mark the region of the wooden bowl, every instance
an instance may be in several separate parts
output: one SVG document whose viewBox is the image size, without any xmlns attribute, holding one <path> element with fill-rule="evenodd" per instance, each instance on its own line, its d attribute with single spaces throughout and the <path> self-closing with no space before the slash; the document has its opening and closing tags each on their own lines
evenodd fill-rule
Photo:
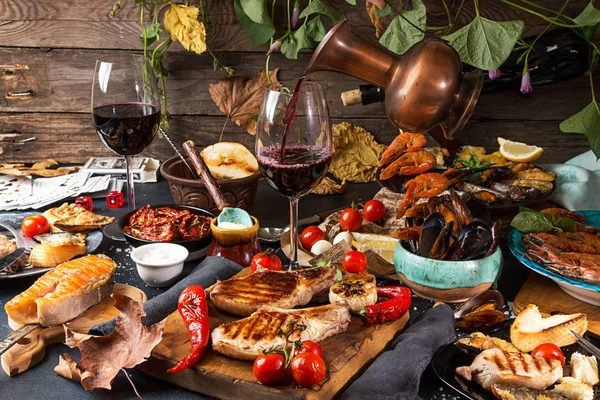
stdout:
<svg viewBox="0 0 600 400">
<path fill-rule="evenodd" d="M 203 183 L 200 179 L 193 179 L 190 172 L 182 161 L 176 156 L 169 159 L 161 165 L 160 170 L 161 174 L 168 182 L 174 202 L 181 205 L 188 205 L 208 210 L 216 214 L 220 213 L 217 207 Z M 248 209 L 254 202 L 259 180 L 261 176 L 260 171 L 250 176 L 243 178 L 227 180 L 216 180 L 225 198 L 231 207 L 235 207 L 243 209 Z"/>
</svg>

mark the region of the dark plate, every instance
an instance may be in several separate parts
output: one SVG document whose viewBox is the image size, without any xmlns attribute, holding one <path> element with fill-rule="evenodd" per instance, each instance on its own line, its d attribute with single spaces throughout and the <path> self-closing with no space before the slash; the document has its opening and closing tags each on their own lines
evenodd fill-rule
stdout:
<svg viewBox="0 0 600 400">
<path fill-rule="evenodd" d="M 171 243 L 178 244 L 184 247 L 192 254 L 198 254 L 199 250 L 203 250 L 209 246 L 212 240 L 212 236 L 209 230 L 207 235 L 201 238 L 192 240 L 183 240 L 168 242 Z M 146 244 L 159 243 L 156 241 L 152 241 L 138 238 L 124 231 L 124 227 L 128 225 L 130 217 L 140 209 L 137 209 L 127 213 L 120 218 L 118 224 L 126 239 L 129 244 L 134 247 L 138 247 Z M 210 212 L 206 210 L 191 206 L 170 204 L 165 204 L 161 205 L 152 205 L 152 208 L 164 207 L 168 207 L 180 210 L 188 210 L 195 214 L 214 218 L 214 215 Z M 190 261 L 192 258 L 188 258 Z"/>
<path fill-rule="evenodd" d="M 455 371 L 457 367 L 470 365 L 475 360 L 473 356 L 460 349 L 453 343 L 443 347 L 435 354 L 431 364 L 435 373 L 444 383 L 458 392 L 470 400 L 495 400 L 496 398 L 491 392 L 484 389 L 478 384 L 466 380 L 460 377 L 456 376 Z M 510 341 L 510 327 L 514 320 L 509 320 L 499 327 L 483 332 L 488 335 Z M 567 365 L 573 352 L 577 351 L 583 354 L 589 355 L 584 349 L 577 344 L 572 345 L 561 348 L 567 360 Z M 600 337 L 588 331 L 584 336 L 597 346 L 600 345 Z"/>
<path fill-rule="evenodd" d="M 54 268 L 42 268 L 32 267 L 9 274 L 0 274 L 0 280 L 4 280 L 21 278 L 41 275 Z M 96 230 L 91 232 L 87 233 L 86 240 L 86 248 L 85 255 L 93 254 L 99 247 L 102 242 L 103 238 L 103 234 L 100 230 Z"/>
</svg>

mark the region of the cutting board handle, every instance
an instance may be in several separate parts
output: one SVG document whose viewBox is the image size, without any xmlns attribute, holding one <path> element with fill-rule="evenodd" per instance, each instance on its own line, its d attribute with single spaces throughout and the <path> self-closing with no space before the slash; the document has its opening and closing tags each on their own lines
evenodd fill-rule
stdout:
<svg viewBox="0 0 600 400">
<path fill-rule="evenodd" d="M 45 350 L 48 345 L 62 342 L 64 338 L 64 327 L 62 325 L 49 328 L 39 327 L 24 337 L 16 344 L 2 355 L 1 361 L 3 370 L 10 376 L 16 375 L 28 369 L 32 366 L 38 364 L 45 356 Z"/>
</svg>

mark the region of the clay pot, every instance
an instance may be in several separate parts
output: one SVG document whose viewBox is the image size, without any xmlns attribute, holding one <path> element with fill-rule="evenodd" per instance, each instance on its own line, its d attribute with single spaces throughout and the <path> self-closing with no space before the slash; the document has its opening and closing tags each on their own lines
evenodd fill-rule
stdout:
<svg viewBox="0 0 600 400">
<path fill-rule="evenodd" d="M 193 179 L 191 173 L 179 158 L 176 156 L 169 159 L 161 165 L 160 170 L 161 174 L 168 182 L 173 199 L 176 204 L 189 205 L 208 210 L 216 214 L 220 213 L 202 181 L 198 179 Z M 261 174 L 258 172 L 253 175 L 243 178 L 227 180 L 216 180 L 225 198 L 230 206 L 244 209 L 248 209 L 254 202 L 258 184 Z"/>
</svg>

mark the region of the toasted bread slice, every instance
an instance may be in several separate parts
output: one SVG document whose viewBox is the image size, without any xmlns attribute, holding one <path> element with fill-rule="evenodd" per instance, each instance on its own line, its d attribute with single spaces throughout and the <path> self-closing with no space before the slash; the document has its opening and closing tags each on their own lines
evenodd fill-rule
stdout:
<svg viewBox="0 0 600 400">
<path fill-rule="evenodd" d="M 563 314 L 554 315 L 543 319 L 536 305 L 530 304 L 521 311 L 512 325 L 510 330 L 511 342 L 520 350 L 524 352 L 529 352 L 535 349 L 539 345 L 545 343 L 552 343 L 560 347 L 566 346 L 576 342 L 576 338 L 571 331 L 572 330 L 582 335 L 586 332 L 588 324 L 586 314 L 580 313 L 567 315 Z"/>
<path fill-rule="evenodd" d="M 213 175 L 217 179 L 234 179 L 243 178 L 255 174 L 258 170 L 258 162 L 254 156 L 244 145 L 234 142 L 220 142 L 209 146 L 202 150 L 201 155 Z"/>
</svg>

